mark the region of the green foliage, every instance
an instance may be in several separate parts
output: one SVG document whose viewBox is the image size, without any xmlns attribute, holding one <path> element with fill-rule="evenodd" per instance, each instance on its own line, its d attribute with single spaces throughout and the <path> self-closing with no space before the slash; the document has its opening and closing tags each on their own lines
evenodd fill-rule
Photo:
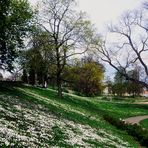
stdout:
<svg viewBox="0 0 148 148">
<path fill-rule="evenodd" d="M 126 85 L 127 87 L 126 83 L 117 83 L 113 84 L 112 88 L 112 92 L 113 94 L 117 94 L 117 96 L 123 96 L 126 92 Z"/>
<path fill-rule="evenodd" d="M 140 124 L 141 126 L 148 129 L 148 119 L 145 119 L 141 121 Z"/>
<path fill-rule="evenodd" d="M 144 129 L 140 126 L 136 124 L 133 125 L 125 123 L 124 121 L 120 120 L 117 119 L 107 115 L 104 115 L 104 119 L 113 125 L 120 129 L 125 130 L 128 134 L 132 136 L 138 141 L 139 141 L 142 146 L 148 146 L 148 130 Z"/>
<path fill-rule="evenodd" d="M 115 73 L 114 82 L 117 83 L 121 83 L 121 84 L 125 82 L 126 80 L 124 76 L 123 77 L 121 73 L 125 73 L 124 69 L 121 67 L 117 68 L 120 70 Z"/>
<path fill-rule="evenodd" d="M 23 71 L 27 73 L 23 73 L 22 81 L 26 82 L 24 78 L 28 75 L 29 76 L 28 79 L 27 83 L 38 85 L 44 85 L 44 82 L 47 81 L 47 74 L 50 78 L 54 77 L 55 71 L 55 65 L 53 64 L 55 61 L 54 56 L 54 52 L 51 45 L 48 43 L 49 35 L 45 32 L 43 32 L 40 28 L 36 28 L 36 32 L 32 33 L 32 37 L 31 42 L 30 40 L 31 45 L 30 49 L 26 51 L 22 51 L 20 54 L 20 62 L 23 68 Z"/>
<path fill-rule="evenodd" d="M 141 85 L 134 82 L 128 82 L 127 87 L 127 93 L 133 96 L 133 97 L 141 95 L 139 94 L 143 92 L 143 87 Z"/>
<path fill-rule="evenodd" d="M 126 94 L 132 95 L 133 97 L 141 95 L 139 94 L 142 93 L 143 87 L 139 84 L 137 84 L 137 83 L 124 78 L 121 73 L 125 72 L 122 70 L 124 69 L 119 70 L 122 72 L 120 73 L 121 72 L 116 72 L 114 79 L 114 83 L 112 83 L 108 84 L 108 86 L 111 90 L 110 92 L 115 95 L 116 94 L 118 96 L 122 96 Z M 141 79 L 139 77 L 139 71 L 136 69 L 128 71 L 128 75 L 136 80 L 137 78 L 137 80 Z"/>
<path fill-rule="evenodd" d="M 13 69 L 13 65 L 12 63 L 15 59 L 17 56 L 17 52 L 20 47 L 23 47 L 23 41 L 24 37 L 28 34 L 26 33 L 31 30 L 31 20 L 33 17 L 33 12 L 27 0 L 0 0 L 0 33 L 1 31 L 0 38 L 0 64 L 2 68 L 7 69 L 10 71 Z"/>
<path fill-rule="evenodd" d="M 68 74 L 66 74 L 69 80 L 72 80 L 72 88 L 75 91 L 79 92 L 87 96 L 95 96 L 101 94 L 103 90 L 103 85 L 102 81 L 104 77 L 104 71 L 103 66 L 99 63 L 94 62 L 96 61 L 91 60 L 89 61 L 81 61 L 81 62 L 76 64 L 75 66 L 71 67 L 71 69 L 68 69 Z"/>
<path fill-rule="evenodd" d="M 138 84 L 135 82 L 127 81 L 127 93 L 133 95 L 134 97 L 140 95 L 141 92 L 142 94 L 143 89 L 142 85 Z M 128 75 L 136 80 L 139 80 L 140 78 L 140 69 L 139 68 L 135 68 L 135 69 L 128 71 Z"/>
</svg>

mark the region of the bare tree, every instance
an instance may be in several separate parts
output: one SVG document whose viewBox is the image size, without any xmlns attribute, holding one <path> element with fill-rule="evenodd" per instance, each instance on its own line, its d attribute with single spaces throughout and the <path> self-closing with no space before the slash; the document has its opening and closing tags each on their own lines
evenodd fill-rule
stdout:
<svg viewBox="0 0 148 148">
<path fill-rule="evenodd" d="M 74 55 L 79 54 L 85 53 L 91 43 L 91 38 L 93 31 L 90 22 L 85 20 L 85 16 L 83 12 L 77 13 L 74 8 L 76 4 L 74 0 L 44 0 L 42 4 L 42 8 L 40 12 L 40 16 L 38 20 L 38 24 L 49 34 L 49 40 L 48 42 L 51 48 L 55 51 L 55 55 L 56 63 L 54 63 L 56 67 L 56 76 L 58 91 L 58 95 L 61 96 L 62 94 L 62 73 L 64 68 L 66 64 L 67 59 Z M 75 50 L 78 49 L 78 52 Z"/>
<path fill-rule="evenodd" d="M 145 1 L 143 4 L 145 9 L 148 9 L 148 2 Z"/>
<path fill-rule="evenodd" d="M 95 46 L 98 52 L 102 54 L 101 59 L 106 62 L 108 63 L 122 75 L 127 79 L 135 82 L 141 84 L 147 88 L 148 88 L 148 22 L 147 15 L 145 10 L 141 11 L 128 12 L 122 16 L 118 23 L 116 25 L 112 25 L 112 23 L 109 27 L 109 31 L 110 31 L 109 35 L 103 44 L 103 46 Z M 134 69 L 135 67 L 139 67 L 140 74 L 140 78 L 138 79 L 133 78 L 128 75 L 127 71 L 130 70 Z M 120 71 L 119 67 L 123 69 L 124 70 Z"/>
</svg>

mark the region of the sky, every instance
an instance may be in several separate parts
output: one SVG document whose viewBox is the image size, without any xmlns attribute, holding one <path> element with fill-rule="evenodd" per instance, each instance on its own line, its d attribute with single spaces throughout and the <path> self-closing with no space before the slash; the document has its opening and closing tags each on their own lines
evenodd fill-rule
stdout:
<svg viewBox="0 0 148 148">
<path fill-rule="evenodd" d="M 125 11 L 134 9 L 140 6 L 143 1 L 144 0 L 78 0 L 80 10 L 86 11 L 92 21 L 100 32 L 102 32 L 105 28 L 106 24 L 110 23 L 109 22 L 117 20 Z"/>
<path fill-rule="evenodd" d="M 134 9 L 138 7 L 142 4 L 142 2 L 146 1 L 147 0 L 75 0 L 77 1 L 79 10 L 84 11 L 86 12 L 89 18 L 96 27 L 99 30 L 97 31 L 103 32 L 104 28 L 105 30 L 105 25 L 110 22 L 113 21 L 117 20 L 125 11 Z M 33 6 L 38 1 L 36 0 L 29 0 L 29 1 Z"/>
</svg>

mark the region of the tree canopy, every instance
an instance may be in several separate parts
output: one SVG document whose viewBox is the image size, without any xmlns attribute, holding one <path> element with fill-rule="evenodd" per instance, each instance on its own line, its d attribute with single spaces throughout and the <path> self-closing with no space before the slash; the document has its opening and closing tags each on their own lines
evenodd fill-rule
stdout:
<svg viewBox="0 0 148 148">
<path fill-rule="evenodd" d="M 27 34 L 27 33 L 31 28 L 30 29 L 31 23 L 31 21 L 33 17 L 33 12 L 27 0 L 0 0 L 0 68 L 9 70 L 10 72 L 13 68 L 13 62 L 17 56 L 17 52 L 19 48 L 22 48 L 24 44 L 23 45 L 24 38 Z"/>
<path fill-rule="evenodd" d="M 65 75 L 65 80 L 66 78 L 68 83 L 69 81 L 69 87 L 74 90 L 81 93 L 82 94 L 86 96 L 94 96 L 99 95 L 103 92 L 104 86 L 102 80 L 103 82 L 104 74 L 104 68 L 102 64 L 89 57 L 84 57 L 86 58 L 82 58 L 80 61 L 76 61 L 74 65 L 70 67 L 67 67 L 67 69 Z"/>
<path fill-rule="evenodd" d="M 88 50 L 89 46 L 92 42 L 93 33 L 94 31 L 90 21 L 86 20 L 85 18 L 85 14 L 81 12 L 77 12 L 75 9 L 75 4 L 76 4 L 74 0 L 46 0 L 44 1 L 43 2 L 43 6 L 39 12 L 38 24 L 42 27 L 43 30 L 47 32 L 49 37 L 48 42 L 53 51 L 55 56 L 54 56 L 56 60 L 54 64 L 55 64 L 56 73 L 55 73 L 57 84 L 59 95 L 61 95 L 62 89 L 61 84 L 62 86 L 62 73 L 67 62 L 67 59 L 75 55 L 85 53 L 86 50 Z M 80 51 L 81 52 L 76 52 L 76 49 Z"/>
</svg>

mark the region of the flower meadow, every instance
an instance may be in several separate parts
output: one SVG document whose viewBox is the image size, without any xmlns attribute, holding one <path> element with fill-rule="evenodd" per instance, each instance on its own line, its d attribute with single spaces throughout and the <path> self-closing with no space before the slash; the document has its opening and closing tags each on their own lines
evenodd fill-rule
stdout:
<svg viewBox="0 0 148 148">
<path fill-rule="evenodd" d="M 24 100 L 17 96 L 3 95 L 1 93 L 0 98 L 0 146 L 13 147 L 93 147 L 96 145 L 102 147 L 108 147 L 112 146 L 117 147 L 127 147 L 129 146 L 128 142 L 123 141 L 122 139 L 115 136 L 102 129 L 99 130 L 91 127 L 89 125 L 85 125 L 68 120 L 55 115 L 51 112 L 44 106 L 40 104 L 31 103 L 26 100 Z"/>
</svg>

